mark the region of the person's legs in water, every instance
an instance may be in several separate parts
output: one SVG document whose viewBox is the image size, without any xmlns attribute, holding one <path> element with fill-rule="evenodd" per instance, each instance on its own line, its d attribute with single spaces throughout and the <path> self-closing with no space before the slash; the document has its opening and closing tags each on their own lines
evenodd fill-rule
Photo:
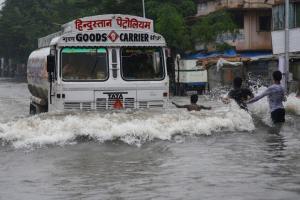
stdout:
<svg viewBox="0 0 300 200">
<path fill-rule="evenodd" d="M 281 108 L 279 109 L 277 109 L 272 112 L 271 113 L 271 118 L 274 124 L 278 123 L 282 123 L 285 122 L 285 109 Z"/>
</svg>

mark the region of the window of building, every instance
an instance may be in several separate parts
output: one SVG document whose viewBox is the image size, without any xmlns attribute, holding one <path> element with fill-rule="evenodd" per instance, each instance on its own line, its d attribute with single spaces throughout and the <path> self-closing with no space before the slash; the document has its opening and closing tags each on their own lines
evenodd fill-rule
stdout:
<svg viewBox="0 0 300 200">
<path fill-rule="evenodd" d="M 285 11 L 284 9 L 284 5 L 276 5 L 278 6 L 274 6 L 272 11 L 273 25 L 273 30 L 280 30 L 284 29 L 284 15 Z"/>
<path fill-rule="evenodd" d="M 241 12 L 236 12 L 232 14 L 232 17 L 234 22 L 237 26 L 238 29 L 244 29 L 244 14 Z"/>
<path fill-rule="evenodd" d="M 258 19 L 258 31 L 268 32 L 271 31 L 271 16 L 259 16 Z"/>
<path fill-rule="evenodd" d="M 295 4 L 295 25 L 296 27 L 300 27 L 300 3 L 296 3 L 298 4 Z"/>
<path fill-rule="evenodd" d="M 285 5 L 283 4 L 275 6 L 274 5 L 272 12 L 273 12 L 272 14 L 273 30 L 283 30 L 285 26 Z M 289 28 L 291 28 L 300 27 L 300 3 L 291 3 L 289 7 Z"/>
<path fill-rule="evenodd" d="M 289 28 L 295 28 L 295 11 L 294 4 L 290 4 L 289 7 Z"/>
<path fill-rule="evenodd" d="M 198 4 L 198 9 L 199 11 L 203 11 L 207 9 L 207 2 L 202 2 Z"/>
</svg>

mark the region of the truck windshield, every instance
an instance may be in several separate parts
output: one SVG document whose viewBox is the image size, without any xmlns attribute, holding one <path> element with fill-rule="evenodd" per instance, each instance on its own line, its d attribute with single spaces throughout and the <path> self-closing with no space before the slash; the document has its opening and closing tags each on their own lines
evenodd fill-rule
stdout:
<svg viewBox="0 0 300 200">
<path fill-rule="evenodd" d="M 125 80 L 162 80 L 164 77 L 164 69 L 162 52 L 161 48 L 145 47 L 132 47 L 128 48 L 123 48 L 121 52 L 122 66 L 122 75 Z"/>
<path fill-rule="evenodd" d="M 62 69 L 61 71 L 63 80 L 68 81 L 81 81 L 106 80 L 108 77 L 107 50 L 104 48 L 72 48 L 67 47 L 62 49 L 61 58 Z"/>
</svg>

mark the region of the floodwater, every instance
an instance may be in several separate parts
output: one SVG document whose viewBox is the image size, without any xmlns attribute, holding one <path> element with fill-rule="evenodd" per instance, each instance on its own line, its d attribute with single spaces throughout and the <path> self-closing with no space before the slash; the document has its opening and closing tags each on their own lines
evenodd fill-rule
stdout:
<svg viewBox="0 0 300 200">
<path fill-rule="evenodd" d="M 237 108 L 235 104 L 224 105 L 217 100 L 211 100 L 207 97 L 200 97 L 199 104 L 213 106 L 212 111 L 189 112 L 182 109 L 177 109 L 172 106 L 167 110 L 147 111 L 130 111 L 99 113 L 51 113 L 34 116 L 29 116 L 29 95 L 26 83 L 19 83 L 0 78 L 0 200 L 39 199 L 65 199 L 114 200 L 132 199 L 136 200 L 147 199 L 193 200 L 204 199 L 208 200 L 225 199 L 238 200 L 242 199 L 277 200 L 291 200 L 300 199 L 300 101 L 293 94 L 289 96 L 286 105 L 288 113 L 286 123 L 281 127 L 274 127 L 268 117 L 267 101 L 262 100 L 250 107 L 251 115 Z M 179 103 L 188 102 L 188 97 L 172 99 Z"/>
</svg>

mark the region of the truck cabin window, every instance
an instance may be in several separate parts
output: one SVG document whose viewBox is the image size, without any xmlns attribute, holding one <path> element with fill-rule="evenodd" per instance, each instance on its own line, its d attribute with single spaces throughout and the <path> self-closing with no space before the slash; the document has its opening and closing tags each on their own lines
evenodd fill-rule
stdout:
<svg viewBox="0 0 300 200">
<path fill-rule="evenodd" d="M 61 69 L 62 79 L 66 81 L 80 81 L 107 80 L 108 75 L 107 52 L 105 48 L 63 48 L 61 55 Z"/>
<path fill-rule="evenodd" d="M 130 48 L 123 48 L 121 52 L 122 66 L 122 75 L 125 80 L 160 80 L 164 78 L 164 68 L 161 48 L 152 48 L 146 47 L 148 48 L 138 47 L 134 47 Z"/>
</svg>

